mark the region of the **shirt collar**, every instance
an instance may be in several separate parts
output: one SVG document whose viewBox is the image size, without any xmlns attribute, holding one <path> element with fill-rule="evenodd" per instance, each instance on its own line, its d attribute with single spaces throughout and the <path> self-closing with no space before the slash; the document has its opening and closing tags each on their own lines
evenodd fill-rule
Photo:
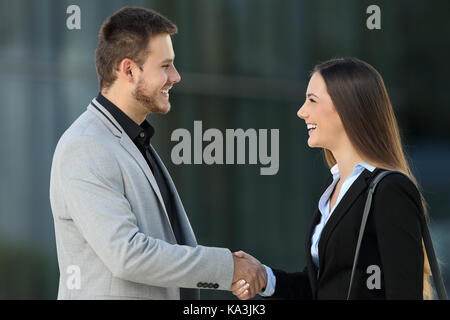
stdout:
<svg viewBox="0 0 450 320">
<path fill-rule="evenodd" d="M 137 124 L 130 118 L 119 108 L 116 105 L 99 93 L 96 99 L 107 111 L 111 113 L 111 114 L 124 130 L 131 140 L 135 141 L 137 139 L 143 142 L 150 142 L 150 138 L 154 135 L 155 131 L 151 124 L 146 120 L 140 125 Z"/>
<path fill-rule="evenodd" d="M 366 169 L 371 172 L 372 172 L 377 168 L 371 165 L 370 165 L 363 161 L 355 165 L 354 170 L 354 171 L 359 169 L 360 170 Z M 337 162 L 330 170 L 330 171 L 334 178 L 339 176 L 339 170 Z"/>
</svg>

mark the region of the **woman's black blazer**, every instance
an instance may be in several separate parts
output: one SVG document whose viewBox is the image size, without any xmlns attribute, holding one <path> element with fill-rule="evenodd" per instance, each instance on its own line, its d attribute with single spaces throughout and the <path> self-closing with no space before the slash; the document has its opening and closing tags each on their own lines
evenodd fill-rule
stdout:
<svg viewBox="0 0 450 320">
<path fill-rule="evenodd" d="M 420 218 L 423 213 L 420 195 L 415 185 L 406 177 L 400 174 L 390 174 L 379 182 L 374 194 L 371 208 L 360 250 L 359 262 L 355 273 L 351 299 L 423 299 L 423 268 L 424 262 Z M 312 232 L 320 219 L 320 212 L 317 208 L 305 240 L 306 266 L 302 272 L 290 273 L 273 269 L 276 279 L 276 288 L 272 298 L 285 299 L 346 299 L 362 216 L 370 182 L 382 169 L 377 168 L 372 172 L 365 169 L 350 187 L 335 209 L 324 228 L 319 243 L 319 254 L 320 274 L 318 275 L 310 253 Z M 333 181 L 330 177 L 325 188 Z M 378 266 L 378 272 L 370 266 Z M 380 275 L 378 285 L 375 278 Z"/>
</svg>

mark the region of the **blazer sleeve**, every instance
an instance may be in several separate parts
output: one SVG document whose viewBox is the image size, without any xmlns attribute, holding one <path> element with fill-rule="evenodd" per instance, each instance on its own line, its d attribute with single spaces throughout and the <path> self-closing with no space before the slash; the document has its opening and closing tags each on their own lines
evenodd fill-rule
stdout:
<svg viewBox="0 0 450 320">
<path fill-rule="evenodd" d="M 282 270 L 272 269 L 274 274 L 276 278 L 276 284 L 274 294 L 267 299 L 301 300 L 312 300 L 312 291 L 309 280 L 308 276 L 307 267 L 306 267 L 302 272 L 288 273 Z"/>
<path fill-rule="evenodd" d="M 67 210 L 77 228 L 89 245 L 115 277 L 134 282 L 163 287 L 174 287 L 197 288 L 198 282 L 213 282 L 219 285 L 218 290 L 230 290 L 234 269 L 232 254 L 229 249 L 199 246 L 194 247 L 179 245 L 174 245 L 141 232 L 138 227 L 136 217 L 124 193 L 121 170 L 114 156 L 103 146 L 91 137 L 77 137 L 65 146 L 56 167 Z"/>
<path fill-rule="evenodd" d="M 424 259 L 422 245 L 421 225 L 420 220 L 423 213 L 419 192 L 414 184 L 405 176 L 398 174 L 393 174 L 385 177 L 379 184 L 374 194 L 373 205 L 373 215 L 381 263 L 380 267 L 384 280 L 386 299 L 423 299 L 423 269 Z"/>
</svg>

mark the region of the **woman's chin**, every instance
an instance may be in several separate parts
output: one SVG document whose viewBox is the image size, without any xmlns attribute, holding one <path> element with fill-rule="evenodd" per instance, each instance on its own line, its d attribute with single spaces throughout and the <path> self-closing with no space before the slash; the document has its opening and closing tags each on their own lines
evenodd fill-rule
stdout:
<svg viewBox="0 0 450 320">
<path fill-rule="evenodd" d="M 310 148 L 315 148 L 319 147 L 316 142 L 312 139 L 310 139 L 312 138 L 308 139 L 307 143 Z"/>
</svg>

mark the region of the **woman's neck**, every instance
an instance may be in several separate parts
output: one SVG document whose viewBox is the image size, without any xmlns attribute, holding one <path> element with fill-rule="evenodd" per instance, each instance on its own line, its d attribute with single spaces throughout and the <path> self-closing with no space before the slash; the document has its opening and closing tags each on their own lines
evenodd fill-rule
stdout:
<svg viewBox="0 0 450 320">
<path fill-rule="evenodd" d="M 365 161 L 358 153 L 352 145 L 349 143 L 331 151 L 333 155 L 336 160 L 339 170 L 340 179 L 343 181 L 353 172 L 355 166 L 360 162 Z"/>
</svg>

